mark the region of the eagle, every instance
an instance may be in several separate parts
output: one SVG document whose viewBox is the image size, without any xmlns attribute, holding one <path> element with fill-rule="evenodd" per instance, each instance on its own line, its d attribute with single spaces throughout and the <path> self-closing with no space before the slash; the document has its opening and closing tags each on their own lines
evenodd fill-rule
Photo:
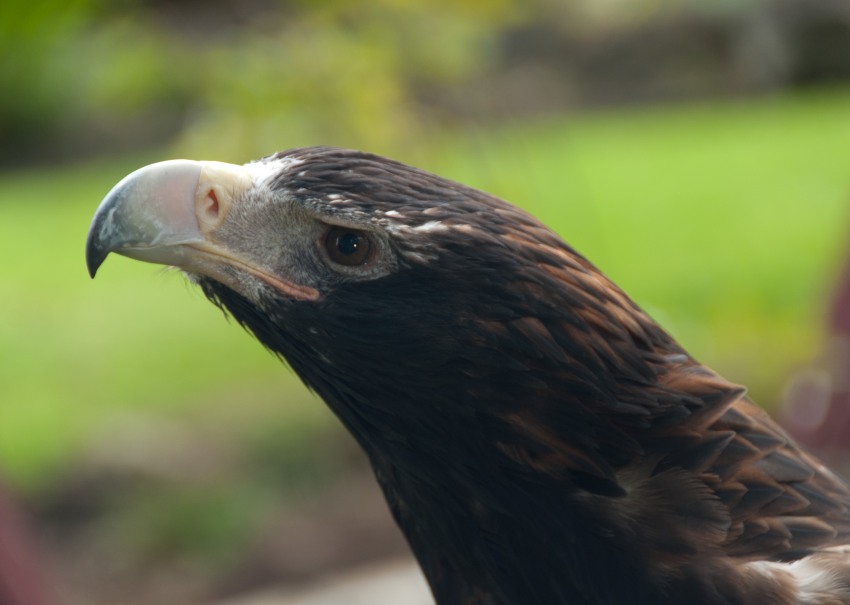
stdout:
<svg viewBox="0 0 850 605">
<path fill-rule="evenodd" d="M 803 605 L 850 604 L 850 491 L 845 483 L 800 446 L 745 395 L 745 391 L 697 361 L 602 272 L 536 218 L 497 197 L 393 160 L 359 151 L 325 147 L 286 150 L 241 166 L 211 161 L 171 160 L 143 167 L 116 184 L 96 210 L 86 244 L 87 265 L 92 278 L 110 252 L 179 268 L 214 302 L 287 363 L 309 388 L 320 396 L 365 451 L 394 518 L 406 538 L 439 605 Z"/>
</svg>

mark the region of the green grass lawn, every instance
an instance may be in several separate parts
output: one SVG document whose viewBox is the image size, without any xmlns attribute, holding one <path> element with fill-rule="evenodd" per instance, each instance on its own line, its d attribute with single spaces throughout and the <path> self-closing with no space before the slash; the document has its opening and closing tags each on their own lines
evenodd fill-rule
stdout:
<svg viewBox="0 0 850 605">
<path fill-rule="evenodd" d="M 404 159 L 502 196 L 538 215 L 625 288 L 695 354 L 734 381 L 748 383 L 756 397 L 770 404 L 790 371 L 817 354 L 822 316 L 833 279 L 843 259 L 850 220 L 850 91 L 823 92 L 743 102 L 608 112 L 506 126 L 498 130 L 424 142 Z M 79 167 L 0 175 L 0 251 L 5 259 L 0 295 L 0 465 L 19 485 L 35 488 L 90 444 L 121 433 L 114 428 L 128 418 L 166 418 L 221 426 L 223 433 L 252 435 L 252 427 L 270 421 L 295 435 L 332 419 L 280 364 L 187 285 L 177 273 L 118 257 L 110 258 L 93 283 L 86 274 L 82 248 L 90 218 L 101 197 L 128 171 L 165 156 L 116 159 Z"/>
</svg>

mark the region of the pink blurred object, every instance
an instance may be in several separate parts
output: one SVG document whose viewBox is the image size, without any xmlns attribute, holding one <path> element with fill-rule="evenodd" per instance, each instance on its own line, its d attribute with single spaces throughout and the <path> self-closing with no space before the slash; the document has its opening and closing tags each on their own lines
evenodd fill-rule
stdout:
<svg viewBox="0 0 850 605">
<path fill-rule="evenodd" d="M 33 544 L 26 531 L 23 515 L 8 491 L 0 486 L 0 605 L 46 605 L 55 602 L 47 596 L 51 593 L 47 587 L 45 575 L 39 565 Z"/>
<path fill-rule="evenodd" d="M 850 259 L 848 259 L 840 275 L 831 307 L 827 315 L 827 337 L 821 356 L 811 366 L 796 373 L 787 386 L 783 404 L 783 424 L 797 439 L 823 456 L 831 459 L 839 454 L 850 452 Z"/>
</svg>

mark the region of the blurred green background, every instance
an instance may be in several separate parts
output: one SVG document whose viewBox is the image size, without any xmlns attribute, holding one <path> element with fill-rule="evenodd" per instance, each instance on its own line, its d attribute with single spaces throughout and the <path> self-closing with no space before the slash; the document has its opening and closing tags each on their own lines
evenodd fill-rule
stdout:
<svg viewBox="0 0 850 605">
<path fill-rule="evenodd" d="M 842 3 L 825 0 L 605 0 L 435 0 L 320 1 L 8 0 L 0 6 L 0 247 L 4 260 L 0 299 L 0 469 L 31 511 L 50 572 L 68 602 L 196 602 L 310 574 L 263 541 L 290 510 L 314 509 L 322 498 L 347 498 L 337 487 L 354 476 L 370 483 L 362 460 L 331 414 L 271 356 L 188 286 L 180 273 L 112 257 L 92 283 L 86 275 L 82 244 L 99 199 L 125 174 L 146 163 L 176 157 L 243 162 L 281 149 L 314 144 L 349 146 L 385 154 L 494 193 L 536 214 L 603 269 L 700 359 L 740 384 L 765 406 L 776 404 L 789 375 L 818 356 L 824 342 L 824 313 L 846 252 L 850 209 L 850 17 Z M 334 555 L 317 565 L 347 562 L 355 555 Z M 388 537 L 387 553 L 400 547 Z"/>
</svg>

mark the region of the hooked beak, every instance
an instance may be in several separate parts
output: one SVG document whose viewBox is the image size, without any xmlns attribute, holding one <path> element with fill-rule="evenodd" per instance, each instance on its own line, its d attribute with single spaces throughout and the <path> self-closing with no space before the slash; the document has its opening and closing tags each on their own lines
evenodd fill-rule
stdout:
<svg viewBox="0 0 850 605">
<path fill-rule="evenodd" d="M 86 260 L 89 272 L 92 278 L 111 251 L 139 260 L 182 267 L 187 265 L 187 254 L 192 247 L 203 247 L 206 233 L 220 220 L 223 209 L 222 204 L 229 204 L 238 192 L 251 185 L 251 180 L 241 167 L 217 162 L 202 162 L 187 160 L 172 160 L 145 166 L 122 179 L 107 195 L 97 209 L 87 237 Z"/>
<path fill-rule="evenodd" d="M 113 252 L 138 260 L 175 266 L 196 274 L 209 277 L 238 290 L 240 286 L 239 274 L 250 274 L 288 296 L 302 300 L 316 300 L 320 295 L 314 288 L 294 283 L 272 273 L 233 251 L 216 237 L 217 228 L 225 221 L 230 210 L 255 183 L 251 173 L 245 166 L 209 161 L 173 160 L 148 165 L 126 176 L 106 196 L 96 211 L 86 241 L 86 260 L 89 273 L 93 278 L 108 255 Z"/>
</svg>

